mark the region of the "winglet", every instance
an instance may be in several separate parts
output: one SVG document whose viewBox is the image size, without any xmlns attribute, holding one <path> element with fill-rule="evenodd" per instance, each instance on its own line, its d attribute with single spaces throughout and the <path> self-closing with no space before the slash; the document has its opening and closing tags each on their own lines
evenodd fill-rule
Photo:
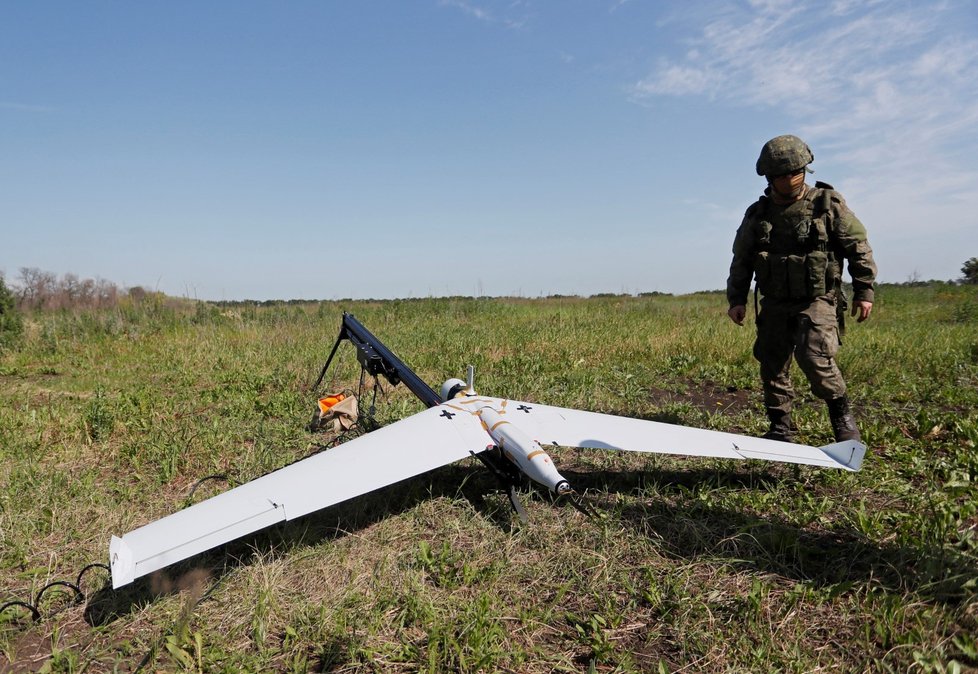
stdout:
<svg viewBox="0 0 978 674">
<path fill-rule="evenodd" d="M 113 589 L 117 589 L 122 586 L 132 582 L 135 576 L 135 561 L 131 550 L 124 540 L 112 535 L 110 545 L 110 561 L 113 585 Z"/>
<path fill-rule="evenodd" d="M 841 468 L 854 472 L 860 469 L 866 450 L 866 446 L 860 442 L 855 440 L 848 440 L 824 446 L 819 449 L 839 463 Z"/>
</svg>

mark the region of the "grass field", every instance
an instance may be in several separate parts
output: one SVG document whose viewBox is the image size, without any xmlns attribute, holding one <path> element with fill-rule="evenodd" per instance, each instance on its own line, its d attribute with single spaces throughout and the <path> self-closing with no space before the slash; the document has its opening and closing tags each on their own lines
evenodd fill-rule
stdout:
<svg viewBox="0 0 978 674">
<path fill-rule="evenodd" d="M 850 326 L 840 358 L 869 451 L 859 474 L 772 464 L 559 449 L 551 455 L 596 514 L 590 516 L 527 485 L 522 496 L 531 521 L 520 525 L 493 477 L 471 459 L 224 546 L 113 593 L 103 568 L 90 568 L 81 577 L 82 602 L 65 584 L 39 591 L 53 581 L 75 582 L 87 564 L 106 561 L 109 538 L 327 447 L 335 438 L 305 431 L 317 395 L 309 390 L 339 330 L 342 310 L 352 312 L 433 387 L 475 365 L 477 389 L 482 393 L 749 434 L 765 430 L 750 328 L 729 323 L 722 295 L 524 299 L 445 299 L 223 307 L 157 298 L 105 312 L 39 314 L 28 317 L 24 343 L 0 359 L 0 600 L 38 604 L 39 621 L 21 604 L 0 612 L 0 671 L 390 672 L 978 672 L 978 293 L 973 286 L 883 287 L 870 323 Z M 832 440 L 823 404 L 812 399 L 796 367 L 801 441 L 819 446 Z M 384 425 L 423 408 L 408 392 L 385 384 L 377 399 L 376 421 Z M 343 345 L 329 388 L 356 390 L 360 373 L 352 347 Z M 424 451 L 424 438 L 403 451 Z"/>
</svg>

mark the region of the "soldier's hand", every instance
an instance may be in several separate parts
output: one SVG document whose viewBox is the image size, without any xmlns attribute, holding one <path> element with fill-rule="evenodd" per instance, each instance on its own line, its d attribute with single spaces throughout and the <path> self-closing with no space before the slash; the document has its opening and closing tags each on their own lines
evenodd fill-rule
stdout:
<svg viewBox="0 0 978 674">
<path fill-rule="evenodd" d="M 737 305 L 729 308 L 727 313 L 731 320 L 738 325 L 742 325 L 746 316 L 746 309 L 745 305 Z"/>
<path fill-rule="evenodd" d="M 873 304 L 872 302 L 862 301 L 858 301 L 853 303 L 851 314 L 853 317 L 857 317 L 857 322 L 862 322 L 869 318 L 872 310 Z"/>
</svg>

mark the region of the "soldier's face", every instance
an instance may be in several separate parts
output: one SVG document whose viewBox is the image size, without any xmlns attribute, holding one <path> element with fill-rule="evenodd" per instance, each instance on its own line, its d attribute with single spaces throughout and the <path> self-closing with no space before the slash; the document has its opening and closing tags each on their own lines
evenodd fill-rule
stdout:
<svg viewBox="0 0 978 674">
<path fill-rule="evenodd" d="M 804 167 L 792 173 L 771 177 L 770 183 L 775 193 L 780 197 L 786 199 L 794 199 L 801 195 L 802 188 L 804 184 L 805 174 Z"/>
</svg>

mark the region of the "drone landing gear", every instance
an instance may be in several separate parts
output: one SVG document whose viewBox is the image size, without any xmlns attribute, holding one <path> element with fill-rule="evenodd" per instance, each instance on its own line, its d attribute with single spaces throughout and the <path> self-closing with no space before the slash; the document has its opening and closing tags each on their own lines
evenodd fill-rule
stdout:
<svg viewBox="0 0 978 674">
<path fill-rule="evenodd" d="M 528 517 L 526 512 L 519 500 L 516 493 L 516 487 L 522 482 L 522 475 L 515 466 L 501 456 L 496 446 L 491 446 L 479 453 L 472 452 L 473 456 L 481 461 L 497 479 L 506 491 L 511 505 L 522 524 L 528 523 Z"/>
</svg>

